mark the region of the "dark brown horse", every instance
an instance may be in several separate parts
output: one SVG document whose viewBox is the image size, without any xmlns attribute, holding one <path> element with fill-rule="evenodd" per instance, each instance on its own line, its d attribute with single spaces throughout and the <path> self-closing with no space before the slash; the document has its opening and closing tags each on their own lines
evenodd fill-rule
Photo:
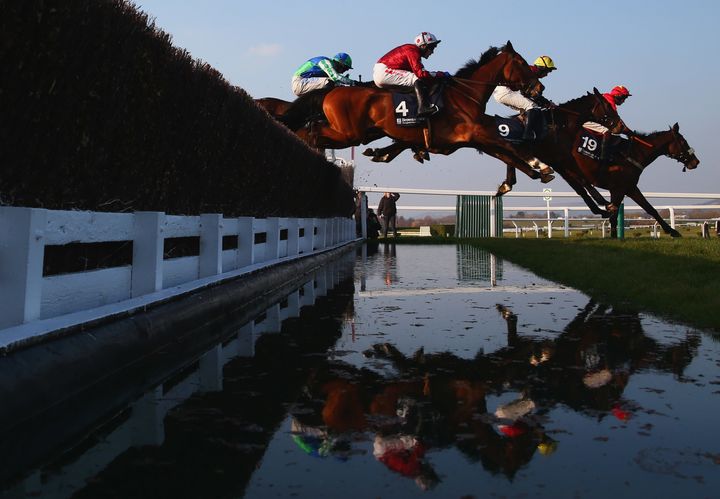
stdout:
<svg viewBox="0 0 720 499">
<path fill-rule="evenodd" d="M 607 217 L 611 215 L 601 208 L 597 204 L 605 206 L 610 204 L 592 185 L 579 169 L 570 153 L 583 124 L 588 121 L 594 121 L 605 125 L 614 133 L 628 133 L 629 131 L 617 113 L 595 87 L 592 92 L 544 111 L 545 120 L 548 124 L 548 132 L 542 139 L 529 143 L 521 143 L 513 146 L 519 150 L 529 152 L 554 168 L 586 203 L 593 213 Z M 509 166 L 505 180 L 498 189 L 499 196 L 509 191 L 516 182 L 515 169 Z"/>
<path fill-rule="evenodd" d="M 444 106 L 440 113 L 432 117 L 428 128 L 399 126 L 396 122 L 391 91 L 377 88 L 342 87 L 310 93 L 297 99 L 284 115 L 282 121 L 292 130 L 297 132 L 316 116 L 323 116 L 326 120 L 310 127 L 308 141 L 314 147 L 343 148 L 368 143 L 384 136 L 393 138 L 399 145 L 383 149 L 383 154 L 389 154 L 383 161 L 389 161 L 407 147 L 423 148 L 432 153 L 450 154 L 461 147 L 477 148 L 496 157 L 503 156 L 503 160 L 522 170 L 532 178 L 541 178 L 540 174 L 527 165 L 531 158 L 516 152 L 496 134 L 490 123 L 493 119 L 484 115 L 486 103 L 495 87 L 500 84 L 537 96 L 544 88 L 525 61 L 508 42 L 503 48 L 492 47 L 482 55 L 479 61 L 471 60 L 448 81 L 444 93 Z"/>
<path fill-rule="evenodd" d="M 679 126 L 676 122 L 669 130 L 647 134 L 636 133 L 633 135 L 641 140 L 625 140 L 617 147 L 617 152 L 608 164 L 601 163 L 578 152 L 576 148 L 572 149 L 571 154 L 583 176 L 594 186 L 610 190 L 612 206 L 619 207 L 626 195 L 633 200 L 658 222 L 664 232 L 678 238 L 681 234 L 670 226 L 647 200 L 638 188 L 639 179 L 645 168 L 661 155 L 665 155 L 683 164 L 685 169 L 695 169 L 699 164 L 699 160 L 692 149 L 679 131 Z M 617 237 L 617 210 L 615 209 L 610 217 L 611 227 L 611 237 Z"/>
<path fill-rule="evenodd" d="M 270 97 L 255 99 L 254 102 L 259 106 L 266 110 L 272 117 L 276 119 L 285 114 L 285 113 L 292 103 L 292 102 Z"/>
</svg>

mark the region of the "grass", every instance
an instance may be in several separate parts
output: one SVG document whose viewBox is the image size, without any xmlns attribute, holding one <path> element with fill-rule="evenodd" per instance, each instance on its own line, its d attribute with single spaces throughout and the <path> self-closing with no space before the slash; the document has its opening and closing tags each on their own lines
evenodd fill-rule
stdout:
<svg viewBox="0 0 720 499">
<path fill-rule="evenodd" d="M 541 239 L 487 238 L 467 241 L 533 271 L 540 276 L 572 287 L 607 303 L 627 305 L 668 319 L 681 321 L 698 327 L 720 331 L 720 239 L 659 239 L 643 238 L 618 240 L 582 238 L 574 239 Z M 441 238 L 399 237 L 396 242 L 403 244 L 456 243 L 456 239 Z"/>
</svg>

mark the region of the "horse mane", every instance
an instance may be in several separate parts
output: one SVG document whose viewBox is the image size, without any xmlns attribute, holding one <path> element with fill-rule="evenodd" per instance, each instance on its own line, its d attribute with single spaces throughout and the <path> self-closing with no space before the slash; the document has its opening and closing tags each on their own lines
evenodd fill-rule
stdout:
<svg viewBox="0 0 720 499">
<path fill-rule="evenodd" d="M 325 96 L 334 88 L 330 87 L 325 89 L 315 90 L 300 96 L 290 105 L 285 114 L 277 119 L 292 131 L 297 131 L 315 117 L 324 115 L 322 106 Z"/>
<path fill-rule="evenodd" d="M 581 104 L 583 100 L 590 98 L 588 97 L 593 97 L 594 94 L 588 92 L 588 93 L 579 97 L 574 98 L 570 100 L 560 104 L 559 106 L 564 108 L 573 109 L 576 105 Z"/>
<path fill-rule="evenodd" d="M 454 76 L 460 78 L 469 78 L 480 67 L 486 64 L 497 56 L 506 46 L 499 48 L 492 46 L 484 52 L 478 60 L 473 59 L 469 59 L 463 67 L 458 70 Z"/>
</svg>

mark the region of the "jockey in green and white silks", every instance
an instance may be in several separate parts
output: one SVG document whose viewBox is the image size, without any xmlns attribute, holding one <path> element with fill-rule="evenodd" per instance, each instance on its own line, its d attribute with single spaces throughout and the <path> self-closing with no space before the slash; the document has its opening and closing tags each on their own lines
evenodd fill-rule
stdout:
<svg viewBox="0 0 720 499">
<path fill-rule="evenodd" d="M 356 82 L 341 74 L 352 69 L 352 61 L 349 55 L 341 52 L 330 58 L 324 56 L 320 56 L 312 58 L 307 61 L 294 73 L 291 84 L 292 90 L 295 95 L 299 96 L 311 91 L 337 85 L 344 85 L 351 86 Z"/>
</svg>

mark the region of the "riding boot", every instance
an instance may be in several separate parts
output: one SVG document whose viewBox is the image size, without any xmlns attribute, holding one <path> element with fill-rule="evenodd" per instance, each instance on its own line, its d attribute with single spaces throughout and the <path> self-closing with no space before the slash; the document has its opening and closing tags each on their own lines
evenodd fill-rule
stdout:
<svg viewBox="0 0 720 499">
<path fill-rule="evenodd" d="M 609 134 L 608 133 L 602 135 L 601 143 L 600 148 L 600 162 L 606 162 L 609 158 L 609 152 L 610 147 L 609 142 Z"/>
<path fill-rule="evenodd" d="M 538 135 L 537 128 L 540 122 L 541 114 L 541 110 L 536 108 L 532 108 L 526 111 L 526 122 L 524 132 L 522 137 L 523 141 L 531 141 L 536 139 Z"/>
<path fill-rule="evenodd" d="M 427 93 L 427 88 L 424 83 L 420 80 L 415 80 L 414 87 L 415 91 L 418 102 L 418 117 L 430 116 L 438 112 L 439 110 L 437 106 L 433 104 L 429 104 L 429 99 Z"/>
</svg>

